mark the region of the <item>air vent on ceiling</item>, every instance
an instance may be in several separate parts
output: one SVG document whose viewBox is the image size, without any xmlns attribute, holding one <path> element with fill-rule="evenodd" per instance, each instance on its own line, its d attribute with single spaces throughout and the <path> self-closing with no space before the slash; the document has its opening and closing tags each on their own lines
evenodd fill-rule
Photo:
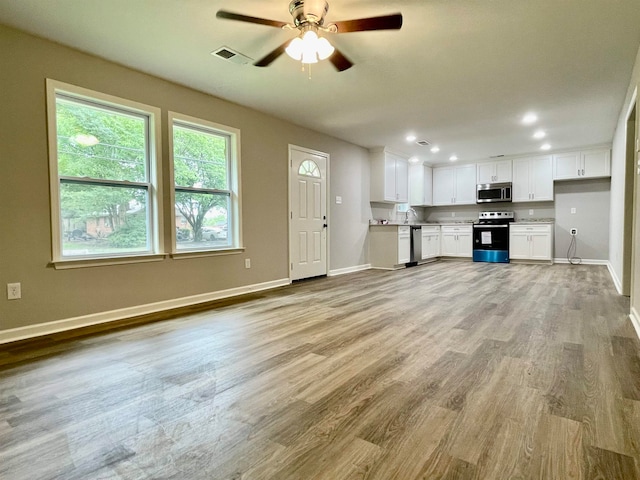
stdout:
<svg viewBox="0 0 640 480">
<path fill-rule="evenodd" d="M 421 146 L 429 146 L 431 143 L 425 140 L 420 140 L 415 143 Z"/>
<path fill-rule="evenodd" d="M 252 59 L 240 53 L 229 48 L 229 47 L 224 46 L 210 53 L 211 55 L 216 56 L 224 60 L 237 64 L 244 65 L 252 62 Z"/>
</svg>

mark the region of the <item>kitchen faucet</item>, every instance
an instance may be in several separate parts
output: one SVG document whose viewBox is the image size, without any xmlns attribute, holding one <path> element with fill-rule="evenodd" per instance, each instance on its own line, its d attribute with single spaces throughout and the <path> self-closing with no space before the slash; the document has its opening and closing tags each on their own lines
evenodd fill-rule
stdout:
<svg viewBox="0 0 640 480">
<path fill-rule="evenodd" d="M 406 214 L 404 224 L 408 224 L 409 222 L 409 214 L 412 212 L 415 220 L 417 217 L 417 213 L 413 208 L 409 208 L 406 212 Z"/>
</svg>

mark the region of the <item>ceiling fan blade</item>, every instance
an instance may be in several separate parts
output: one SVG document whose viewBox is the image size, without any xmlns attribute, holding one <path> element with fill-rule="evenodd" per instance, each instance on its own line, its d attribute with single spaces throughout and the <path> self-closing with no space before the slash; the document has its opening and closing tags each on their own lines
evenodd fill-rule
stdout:
<svg viewBox="0 0 640 480">
<path fill-rule="evenodd" d="M 398 13 L 397 14 L 375 17 L 358 19 L 345 21 L 334 22 L 337 28 L 337 33 L 345 33 L 362 31 L 381 30 L 392 30 L 401 28 L 403 21 L 402 14 Z"/>
<path fill-rule="evenodd" d="M 216 18 L 239 21 L 250 23 L 276 27 L 281 28 L 288 24 L 285 22 L 271 20 L 262 18 L 243 15 L 230 12 L 223 10 L 219 10 L 216 14 Z"/>
<path fill-rule="evenodd" d="M 335 49 L 334 53 L 328 58 L 329 60 L 334 66 L 337 70 L 341 72 L 346 70 L 352 67 L 353 63 L 342 54 L 339 50 Z"/>
<path fill-rule="evenodd" d="M 287 46 L 291 40 L 287 41 L 272 51 L 264 57 L 253 64 L 256 66 L 261 67 L 265 67 L 269 65 L 281 55 L 284 53 Z"/>
</svg>

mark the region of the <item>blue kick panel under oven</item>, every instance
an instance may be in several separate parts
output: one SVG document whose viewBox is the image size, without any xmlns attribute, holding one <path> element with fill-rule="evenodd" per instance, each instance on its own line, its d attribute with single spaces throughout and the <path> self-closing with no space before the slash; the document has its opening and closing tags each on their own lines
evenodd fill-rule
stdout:
<svg viewBox="0 0 640 480">
<path fill-rule="evenodd" d="M 513 212 L 481 212 L 479 216 L 479 221 L 473 225 L 473 261 L 478 262 L 505 263 L 509 263 L 509 223 L 513 222 L 514 216 Z"/>
</svg>

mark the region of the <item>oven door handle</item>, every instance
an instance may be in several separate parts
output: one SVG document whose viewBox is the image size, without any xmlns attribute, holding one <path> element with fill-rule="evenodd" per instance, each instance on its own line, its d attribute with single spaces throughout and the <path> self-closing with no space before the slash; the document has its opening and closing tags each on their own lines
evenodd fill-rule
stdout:
<svg viewBox="0 0 640 480">
<path fill-rule="evenodd" d="M 475 225 L 472 227 L 477 228 L 508 228 L 509 226 L 508 224 L 500 225 L 493 225 L 483 224 L 481 225 Z"/>
</svg>

